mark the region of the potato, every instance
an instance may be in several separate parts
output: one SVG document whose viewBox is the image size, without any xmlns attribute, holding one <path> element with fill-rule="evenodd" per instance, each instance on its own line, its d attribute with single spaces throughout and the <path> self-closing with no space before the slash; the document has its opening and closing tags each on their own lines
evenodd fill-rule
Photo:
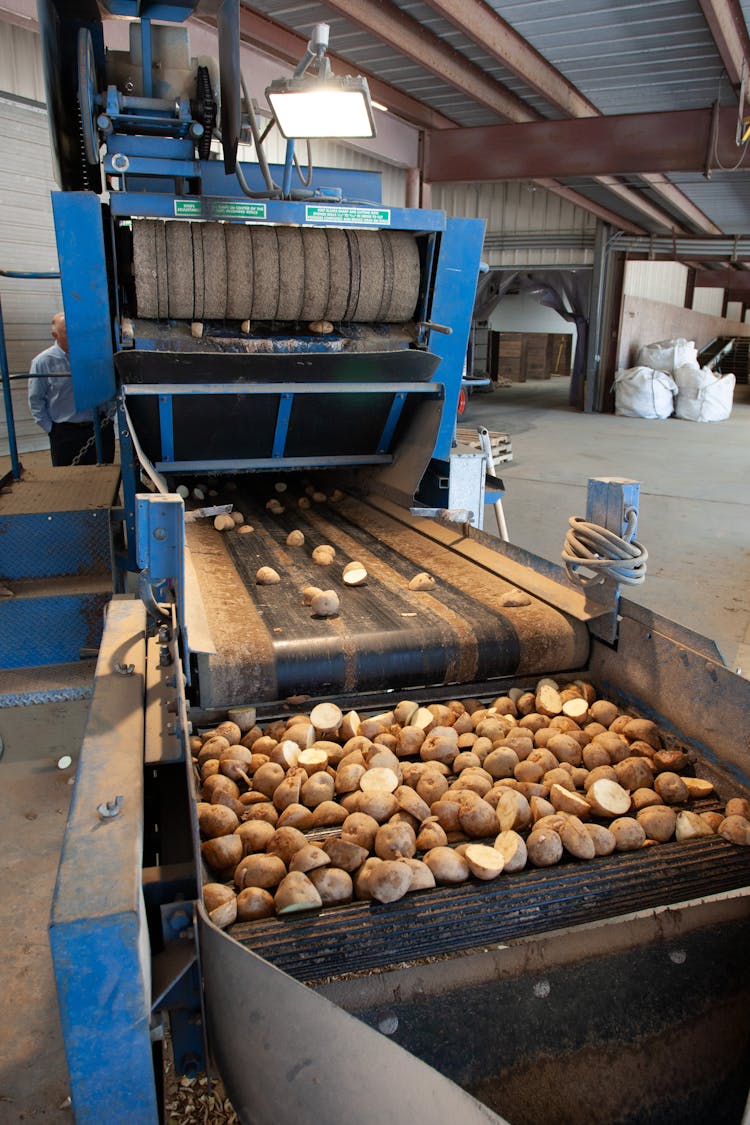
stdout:
<svg viewBox="0 0 750 1125">
<path fill-rule="evenodd" d="M 234 833 L 239 824 L 239 819 L 236 813 L 224 806 L 201 803 L 198 810 L 198 818 L 200 831 L 205 837 L 214 838 Z"/>
<path fill-rule="evenodd" d="M 201 844 L 201 852 L 209 866 L 218 872 L 233 869 L 243 857 L 243 844 L 241 839 L 234 834 L 224 835 L 207 840 Z"/>
<path fill-rule="evenodd" d="M 738 816 L 750 821 L 750 801 L 744 798 L 730 798 L 727 802 L 725 812 L 726 817 L 734 816 Z"/>
<path fill-rule="evenodd" d="M 301 590 L 302 604 L 304 606 L 310 606 L 314 597 L 315 597 L 323 592 L 321 588 L 313 585 L 307 585 Z"/>
<path fill-rule="evenodd" d="M 238 893 L 236 900 L 236 920 L 241 923 L 275 915 L 275 909 L 273 897 L 267 890 L 256 887 L 246 887 Z"/>
<path fill-rule="evenodd" d="M 409 866 L 397 860 L 384 860 L 373 868 L 368 880 L 368 885 L 370 896 L 381 903 L 387 903 L 396 901 L 404 896 L 410 890 L 412 875 Z"/>
<path fill-rule="evenodd" d="M 483 799 L 473 802 L 465 797 L 459 801 L 459 823 L 462 831 L 471 838 L 482 838 L 488 836 L 494 836 L 497 830 L 498 822 L 498 817 L 495 809 Z"/>
<path fill-rule="evenodd" d="M 592 742 L 582 748 L 582 758 L 585 766 L 592 771 L 603 766 L 610 766 L 611 762 L 611 758 L 609 752 L 604 746 Z"/>
<path fill-rule="evenodd" d="M 312 827 L 318 827 L 340 825 L 345 822 L 349 814 L 341 805 L 334 801 L 326 801 L 317 806 L 312 815 Z"/>
<path fill-rule="evenodd" d="M 637 812 L 644 808 L 663 804 L 662 800 L 656 792 L 652 789 L 643 787 L 637 789 L 631 794 L 632 808 Z"/>
<path fill-rule="evenodd" d="M 552 784 L 549 793 L 549 800 L 557 811 L 569 813 L 580 818 L 588 818 L 591 813 L 591 806 L 587 798 L 558 784 Z"/>
<path fill-rule="evenodd" d="M 657 775 L 654 780 L 653 787 L 664 803 L 669 805 L 688 802 L 689 798 L 688 788 L 678 774 L 671 772 L 664 772 Z"/>
<path fill-rule="evenodd" d="M 375 838 L 374 845 L 375 855 L 384 860 L 394 860 L 400 858 L 412 858 L 417 850 L 415 833 L 412 828 L 405 824 L 386 824 L 378 828 Z"/>
<path fill-rule="evenodd" d="M 706 836 L 714 835 L 714 831 L 706 821 L 698 814 L 691 811 L 683 810 L 676 815 L 676 822 L 675 837 L 679 843 L 688 840 Z"/>
<path fill-rule="evenodd" d="M 259 585 L 272 585 L 280 583 L 281 579 L 277 571 L 273 568 L 269 566 L 262 566 L 256 573 L 256 583 Z"/>
<path fill-rule="evenodd" d="M 584 827 L 586 831 L 590 836 L 593 842 L 596 856 L 606 856 L 614 852 L 616 845 L 616 839 L 610 830 L 603 826 L 593 823 L 585 823 Z"/>
<path fill-rule="evenodd" d="M 419 833 L 416 837 L 416 843 L 418 851 L 427 851 L 435 847 L 447 845 L 447 835 L 443 828 L 441 827 L 437 818 L 430 816 L 422 823 Z"/>
<path fill-rule="evenodd" d="M 514 770 L 519 763 L 519 757 L 511 747 L 499 747 L 489 752 L 483 762 L 483 768 L 495 779 L 505 778 L 513 776 Z"/>
<path fill-rule="evenodd" d="M 531 809 L 527 799 L 521 794 L 514 790 L 510 790 L 503 794 L 496 808 L 496 819 L 501 831 L 515 830 L 526 827 L 531 821 Z"/>
<path fill-rule="evenodd" d="M 309 842 L 300 830 L 290 827 L 283 827 L 276 830 L 266 846 L 266 854 L 280 857 L 287 867 L 288 867 L 294 855 Z"/>
<path fill-rule="evenodd" d="M 369 852 L 373 850 L 375 840 L 379 827 L 377 821 L 363 813 L 355 813 L 348 816 L 342 824 L 341 838 L 346 841 L 364 847 Z"/>
<path fill-rule="evenodd" d="M 295 871 L 286 875 L 279 885 L 274 897 L 274 901 L 277 914 L 281 915 L 319 908 L 323 905 L 321 897 L 312 882 L 304 873 Z"/>
<path fill-rule="evenodd" d="M 526 844 L 521 836 L 512 829 L 499 833 L 494 842 L 494 848 L 500 852 L 503 858 L 504 865 L 503 870 L 507 873 L 513 873 L 521 870 L 526 866 L 527 858 L 527 851 Z"/>
<path fill-rule="evenodd" d="M 335 549 L 330 545 L 323 544 L 314 548 L 312 552 L 312 559 L 317 565 L 324 566 L 331 566 L 336 553 Z"/>
<path fill-rule="evenodd" d="M 619 710 L 615 704 L 605 700 L 597 699 L 589 706 L 589 713 L 593 721 L 601 724 L 607 729 L 618 716 Z"/>
<path fill-rule="evenodd" d="M 437 884 L 454 884 L 463 882 L 469 877 L 470 869 L 466 859 L 450 847 L 435 847 L 425 854 L 424 861 L 431 871 Z"/>
<path fill-rule="evenodd" d="M 671 839 L 675 833 L 677 817 L 674 811 L 665 805 L 651 805 L 641 808 L 636 817 L 637 821 L 643 828 L 648 838 L 663 843 Z"/>
<path fill-rule="evenodd" d="M 246 821 L 253 820 L 266 821 L 275 827 L 278 820 L 279 814 L 271 802 L 265 801 L 246 806 L 243 818 Z"/>
<path fill-rule="evenodd" d="M 742 816 L 733 814 L 726 817 L 719 826 L 718 834 L 731 843 L 743 846 L 750 846 L 750 823 Z"/>
<path fill-rule="evenodd" d="M 340 603 L 337 593 L 333 590 L 326 590 L 314 595 L 311 600 L 311 607 L 315 616 L 320 617 L 331 617 L 339 613 Z"/>
<path fill-rule="evenodd" d="M 659 750 L 653 754 L 653 760 L 655 768 L 659 771 L 681 773 L 690 763 L 690 759 L 686 753 L 678 749 L 673 750 Z M 632 746 L 636 746 L 635 742 Z"/>
<path fill-rule="evenodd" d="M 302 871 L 307 873 L 316 868 L 328 866 L 331 862 L 330 857 L 322 848 L 315 844 L 309 843 L 296 852 L 292 857 L 288 867 L 290 871 Z"/>
<path fill-rule="evenodd" d="M 223 790 L 226 794 L 230 795 L 236 799 L 239 797 L 240 790 L 236 783 L 223 774 L 219 773 L 207 777 L 202 787 L 202 795 L 205 800 L 212 801 L 215 793 L 219 790 Z"/>
<path fill-rule="evenodd" d="M 499 876 L 503 870 L 504 864 L 504 858 L 500 850 L 486 845 L 478 844 L 470 844 L 463 850 L 463 855 L 473 875 L 482 880 L 490 880 Z"/>
<path fill-rule="evenodd" d="M 295 529 L 288 533 L 285 541 L 287 545 L 298 547 L 304 545 L 305 541 L 305 537 L 303 532 L 297 529 Z"/>
<path fill-rule="evenodd" d="M 714 787 L 712 783 L 706 779 L 688 776 L 684 776 L 682 779 L 688 791 L 689 799 L 694 800 L 702 799 L 711 795 L 714 791 Z"/>
<path fill-rule="evenodd" d="M 338 868 L 350 873 L 356 871 L 365 861 L 368 857 L 367 850 L 360 846 L 343 840 L 339 837 L 334 837 L 325 841 L 322 846 L 324 851 L 329 855 L 333 867 Z"/>
<path fill-rule="evenodd" d="M 622 787 L 631 792 L 637 789 L 650 787 L 653 782 L 654 772 L 647 758 L 639 757 L 629 757 L 615 764 L 614 769 L 619 783 Z"/>
<path fill-rule="evenodd" d="M 278 885 L 285 876 L 287 872 L 286 866 L 277 855 L 267 855 L 253 854 L 243 858 L 238 864 L 234 872 L 234 883 L 241 890 L 248 886 L 259 887 L 263 889 L 270 889 Z"/>
<path fill-rule="evenodd" d="M 359 794 L 359 798 L 356 804 L 356 808 L 351 811 L 361 812 L 371 817 L 381 825 L 392 817 L 399 810 L 399 804 L 394 794 L 386 790 L 373 789 Z"/>
<path fill-rule="evenodd" d="M 302 785 L 299 792 L 301 803 L 312 810 L 322 803 L 333 799 L 334 793 L 334 778 L 326 773 L 316 772 Z"/>
<path fill-rule="evenodd" d="M 268 842 L 274 833 L 274 827 L 266 821 L 251 820 L 239 824 L 234 833 L 242 841 L 244 855 L 263 852 Z"/>
<path fill-rule="evenodd" d="M 409 581 L 408 586 L 410 590 L 418 592 L 426 592 L 434 590 L 437 584 L 433 576 L 425 572 L 420 572 Z"/>
<path fill-rule="evenodd" d="M 628 812 L 631 806 L 631 797 L 624 788 L 617 783 L 606 778 L 601 778 L 593 783 L 587 790 L 586 799 L 596 815 L 607 817 L 616 817 Z"/>
<path fill-rule="evenodd" d="M 529 861 L 536 867 L 545 867 L 555 865 L 561 859 L 563 852 L 563 847 L 560 835 L 552 829 L 545 828 L 541 829 L 537 825 L 530 834 L 526 842 Z"/>
<path fill-rule="evenodd" d="M 302 804 L 292 803 L 285 808 L 280 814 L 277 821 L 277 827 L 293 827 L 305 831 L 313 827 L 313 813 Z"/>
<path fill-rule="evenodd" d="M 259 768 L 253 776 L 253 786 L 254 790 L 263 794 L 269 798 L 272 798 L 276 789 L 285 778 L 285 769 L 278 764 L 269 762 Z"/>
<path fill-rule="evenodd" d="M 354 873 L 353 882 L 355 894 L 358 899 L 368 899 L 372 898 L 370 886 L 370 879 L 377 866 L 381 865 L 385 861 L 373 856 L 366 860 L 358 870 Z"/>
<path fill-rule="evenodd" d="M 561 826 L 558 833 L 565 850 L 575 857 L 584 860 L 593 859 L 596 853 L 595 844 L 593 839 L 586 830 L 585 825 L 577 816 L 572 815 L 567 817 Z"/>
<path fill-rule="evenodd" d="M 310 871 L 308 876 L 318 893 L 324 907 L 351 902 L 353 895 L 353 884 L 351 876 L 347 871 L 339 868 L 321 867 Z"/>
<path fill-rule="evenodd" d="M 202 888 L 203 902 L 211 922 L 219 928 L 224 928 L 234 922 L 237 916 L 237 901 L 234 893 L 231 888 L 218 883 L 206 883 Z"/>
<path fill-rule="evenodd" d="M 560 763 L 566 762 L 575 765 L 580 765 L 583 759 L 581 746 L 577 740 L 568 734 L 560 733 L 551 737 L 547 742 L 546 746 L 547 750 L 553 754 Z"/>
<path fill-rule="evenodd" d="M 426 889 L 432 889 L 436 885 L 434 876 L 428 866 L 422 861 L 412 858 L 404 858 L 397 861 L 406 865 L 410 871 L 411 879 L 409 888 L 409 892 Z"/>
<path fill-rule="evenodd" d="M 657 726 L 653 721 L 640 718 L 632 718 L 627 721 L 622 732 L 629 741 L 642 741 L 647 743 L 657 751 L 661 749 L 661 740 L 659 735 Z"/>
<path fill-rule="evenodd" d="M 616 851 L 631 851 L 640 849 L 644 844 L 646 837 L 645 829 L 633 817 L 619 817 L 611 822 L 608 829 L 616 839 Z"/>
</svg>

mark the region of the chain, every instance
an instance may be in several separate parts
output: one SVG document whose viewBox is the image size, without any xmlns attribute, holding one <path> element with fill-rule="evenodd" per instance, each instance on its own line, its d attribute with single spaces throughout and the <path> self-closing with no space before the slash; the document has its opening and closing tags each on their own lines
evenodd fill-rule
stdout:
<svg viewBox="0 0 750 1125">
<path fill-rule="evenodd" d="M 79 465 L 82 459 L 95 442 L 95 434 L 93 432 L 72 460 L 70 464 L 73 466 Z M 116 411 L 116 402 L 114 402 L 108 408 L 100 422 L 101 425 L 112 424 Z"/>
</svg>

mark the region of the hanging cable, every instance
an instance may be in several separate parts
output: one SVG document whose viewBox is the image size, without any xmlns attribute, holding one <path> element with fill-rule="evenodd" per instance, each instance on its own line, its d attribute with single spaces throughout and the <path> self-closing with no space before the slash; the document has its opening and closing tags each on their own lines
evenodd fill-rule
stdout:
<svg viewBox="0 0 750 1125">
<path fill-rule="evenodd" d="M 599 525 L 585 521 L 582 517 L 570 517 L 570 529 L 566 536 L 562 557 L 569 579 L 584 589 L 603 583 L 607 577 L 626 585 L 641 585 L 645 579 L 648 554 L 645 548 L 633 538 L 636 525 L 636 512 L 631 508 L 626 515 L 628 525 L 625 538 Z M 586 569 L 594 574 L 585 574 Z"/>
<path fill-rule="evenodd" d="M 314 171 L 312 161 L 312 156 L 310 139 L 306 138 L 307 156 L 307 173 L 303 176 L 300 163 L 295 152 L 294 159 L 294 163 L 297 174 L 303 186 L 307 188 L 311 185 Z"/>
</svg>

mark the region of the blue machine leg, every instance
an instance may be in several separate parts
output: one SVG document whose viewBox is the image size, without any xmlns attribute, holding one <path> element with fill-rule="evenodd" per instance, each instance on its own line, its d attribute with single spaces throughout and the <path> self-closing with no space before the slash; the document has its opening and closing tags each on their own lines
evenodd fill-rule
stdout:
<svg viewBox="0 0 750 1125">
<path fill-rule="evenodd" d="M 71 1087 L 72 1105 L 77 1125 L 156 1125 L 159 1119 L 154 1079 L 151 1036 L 151 984 L 149 940 L 141 881 L 143 837 L 145 642 L 145 609 L 138 601 L 114 600 L 108 608 L 108 622 L 98 660 L 93 695 L 62 852 L 50 924 L 50 939 Z"/>
</svg>

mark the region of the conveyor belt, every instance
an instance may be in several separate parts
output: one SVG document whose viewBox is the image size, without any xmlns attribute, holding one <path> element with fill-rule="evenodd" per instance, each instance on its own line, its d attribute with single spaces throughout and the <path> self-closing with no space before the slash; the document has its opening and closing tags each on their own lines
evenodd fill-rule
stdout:
<svg viewBox="0 0 750 1125">
<path fill-rule="evenodd" d="M 151 319 L 229 318 L 268 321 L 337 321 L 399 323 L 412 318 L 419 297 L 420 275 L 419 251 L 413 233 L 402 231 L 373 231 L 241 225 L 179 221 L 137 220 L 133 222 L 133 263 L 139 316 Z"/>
<path fill-rule="evenodd" d="M 340 505 L 316 505 L 304 512 L 290 500 L 283 515 L 275 517 L 235 494 L 235 505 L 257 529 L 249 535 L 221 535 L 206 523 L 188 525 L 188 542 L 217 653 L 200 661 L 200 690 L 202 707 L 226 707 L 242 699 L 259 701 L 301 696 L 479 681 L 507 675 L 582 667 L 589 651 L 586 626 L 532 597 L 527 605 L 503 609 L 499 599 L 512 588 L 506 581 L 365 503 L 349 499 Z M 316 619 L 309 607 L 302 607 L 300 592 L 307 584 L 336 590 L 342 603 L 339 616 Z M 365 565 L 369 576 L 366 587 L 346 588 L 341 577 L 344 565 L 355 558 Z M 439 581 L 434 594 L 409 591 L 409 579 L 426 569 Z M 310 559 L 313 547 L 330 542 L 338 551 L 332 567 L 320 567 Z M 265 565 L 276 568 L 282 579 L 277 586 L 256 586 L 255 573 Z M 307 538 L 303 548 L 286 547 L 285 538 L 292 529 L 301 529 Z"/>
<path fill-rule="evenodd" d="M 571 860 L 548 869 L 529 870 L 489 881 L 414 893 L 394 903 L 359 902 L 289 919 L 272 918 L 232 926 L 230 935 L 299 981 L 311 981 L 452 953 L 667 904 L 681 902 L 746 886 L 750 880 L 750 852 L 713 835 L 686 844 L 672 843 L 587 861 Z"/>
</svg>

